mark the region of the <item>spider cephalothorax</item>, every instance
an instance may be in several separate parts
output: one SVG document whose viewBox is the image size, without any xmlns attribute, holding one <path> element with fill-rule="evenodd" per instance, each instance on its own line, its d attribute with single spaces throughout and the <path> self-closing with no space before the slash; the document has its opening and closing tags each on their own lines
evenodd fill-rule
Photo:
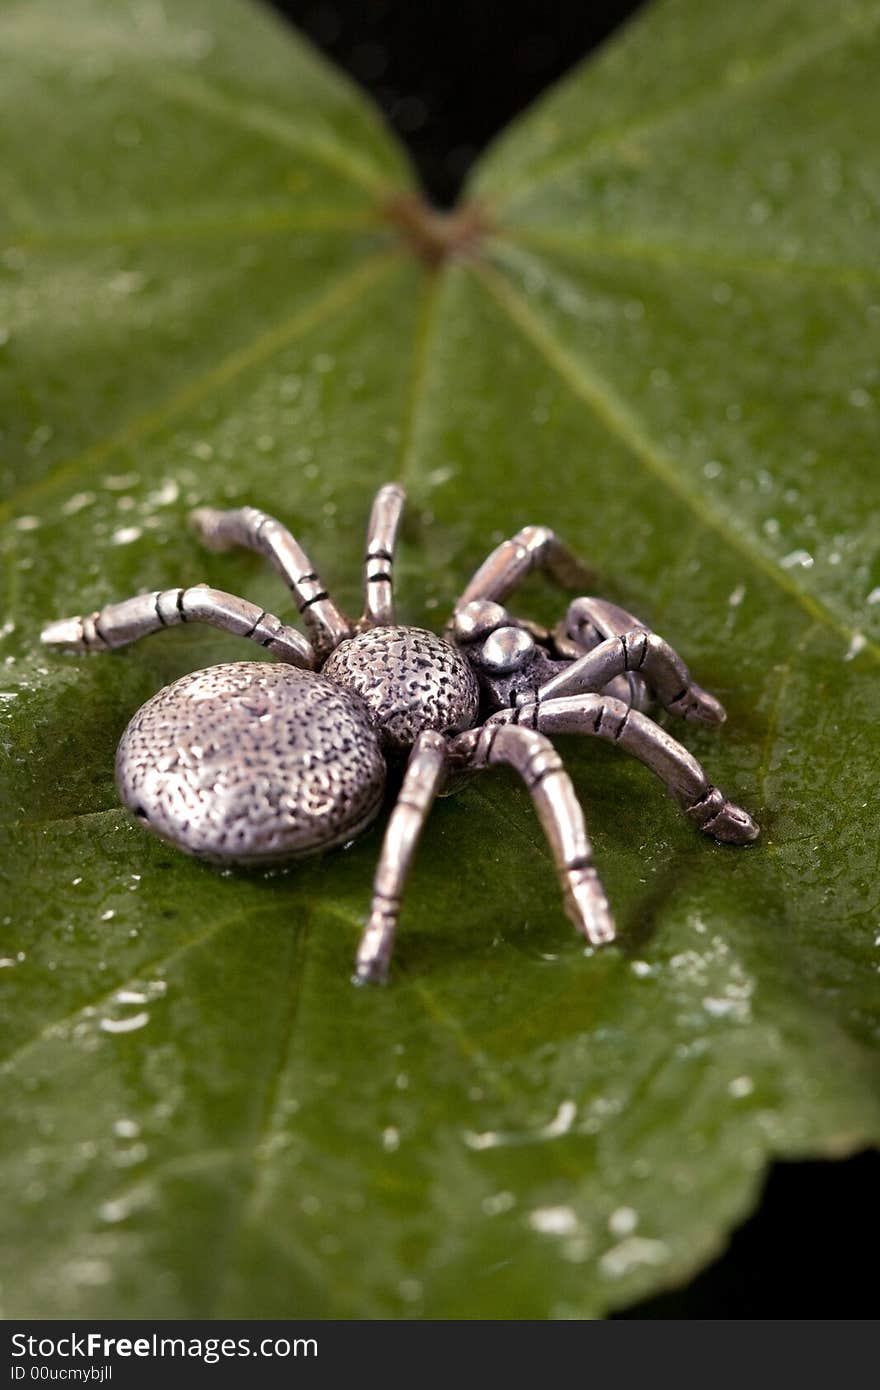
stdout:
<svg viewBox="0 0 880 1390">
<path fill-rule="evenodd" d="M 193 512 L 194 528 L 214 550 L 240 544 L 265 554 L 291 588 L 309 638 L 247 601 L 203 585 L 144 594 L 46 627 L 41 640 L 52 647 L 105 652 L 168 626 L 197 620 L 251 639 L 279 661 L 229 663 L 198 671 L 157 692 L 133 717 L 118 746 L 116 772 L 121 800 L 144 824 L 184 851 L 215 862 L 248 865 L 274 863 L 330 848 L 357 836 L 378 814 L 385 792 L 387 763 L 407 758 L 403 782 L 393 808 L 375 880 L 373 902 L 356 960 L 358 980 L 381 980 L 387 974 L 405 880 L 429 808 L 450 774 L 507 762 L 519 772 L 530 791 L 558 867 L 567 911 L 585 938 L 596 946 L 614 938 L 613 920 L 595 868 L 580 806 L 548 733 L 579 732 L 616 742 L 656 772 L 687 816 L 716 839 L 742 845 L 759 834 L 752 819 L 709 783 L 699 763 L 644 712 L 654 700 L 683 718 L 716 725 L 725 718 L 721 705 L 693 682 L 679 655 L 631 615 L 603 599 L 578 598 L 552 632 L 511 615 L 502 601 L 535 566 L 560 580 L 578 567 L 572 555 L 547 528 L 527 527 L 492 551 L 457 603 L 445 636 L 394 623 L 392 556 L 403 502 L 402 489 L 390 484 L 379 491 L 371 513 L 365 567 L 363 617 L 354 624 L 335 606 L 301 548 L 280 522 L 252 508 Z"/>
</svg>

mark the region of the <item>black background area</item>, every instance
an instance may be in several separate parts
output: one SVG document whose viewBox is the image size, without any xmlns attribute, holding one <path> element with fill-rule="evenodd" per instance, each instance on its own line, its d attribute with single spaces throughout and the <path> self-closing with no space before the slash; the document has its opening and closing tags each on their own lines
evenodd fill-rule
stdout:
<svg viewBox="0 0 880 1390">
<path fill-rule="evenodd" d="M 640 7 L 637 3 L 562 3 L 558 0 L 374 0 L 275 0 L 275 5 L 337 64 L 367 89 L 408 148 L 428 194 L 439 206 L 453 203 L 469 167 L 491 138 L 565 71 Z"/>
<path fill-rule="evenodd" d="M 351 0 L 273 0 L 276 7 L 370 94 L 409 150 L 428 195 L 438 206 L 454 203 L 470 166 L 489 141 L 551 84 L 643 6 L 637 3 L 573 0 Z M 880 1156 L 870 1152 L 840 1163 L 779 1163 L 770 1172 L 758 1212 L 734 1234 L 727 1252 L 685 1288 L 639 1304 L 620 1316 L 631 1318 L 870 1318 L 877 1314 L 875 1280 L 862 1272 L 877 1234 L 873 1215 L 880 1186 Z"/>
</svg>

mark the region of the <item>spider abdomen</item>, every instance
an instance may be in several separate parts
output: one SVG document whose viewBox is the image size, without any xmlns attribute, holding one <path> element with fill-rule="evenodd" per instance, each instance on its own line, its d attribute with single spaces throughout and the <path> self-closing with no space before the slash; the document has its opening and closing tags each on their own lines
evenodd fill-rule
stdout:
<svg viewBox="0 0 880 1390">
<path fill-rule="evenodd" d="M 376 816 L 384 793 L 386 766 L 370 713 L 358 696 L 315 673 L 280 664 L 242 662 L 215 666 L 186 676 L 158 692 L 134 716 L 120 740 L 116 762 L 117 785 L 123 802 L 153 831 L 186 852 L 218 862 L 252 865 L 277 862 L 326 849 L 355 836 Z"/>
<path fill-rule="evenodd" d="M 388 626 L 370 628 L 341 643 L 327 659 L 322 671 L 335 682 L 356 693 L 368 704 L 388 751 L 403 752 L 412 747 L 419 734 L 430 729 L 439 732 L 465 730 L 476 722 L 479 702 L 478 682 L 469 664 L 452 644 L 430 631 L 414 627 Z"/>
</svg>

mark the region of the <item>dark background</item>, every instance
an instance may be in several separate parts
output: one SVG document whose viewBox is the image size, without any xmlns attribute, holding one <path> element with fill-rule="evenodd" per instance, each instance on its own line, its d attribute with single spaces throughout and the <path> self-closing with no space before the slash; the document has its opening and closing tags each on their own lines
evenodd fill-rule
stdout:
<svg viewBox="0 0 880 1390">
<path fill-rule="evenodd" d="M 410 151 L 427 192 L 438 205 L 452 205 L 471 164 L 490 139 L 557 78 L 599 44 L 642 5 L 611 0 L 338 0 L 273 0 L 276 7 L 371 94 Z M 779 1163 L 770 1172 L 759 1211 L 735 1233 L 727 1252 L 684 1289 L 641 1303 L 621 1316 L 633 1318 L 872 1318 L 877 1311 L 876 1276 L 863 1271 L 873 1266 L 880 1155 L 863 1154 L 843 1163 Z"/>
<path fill-rule="evenodd" d="M 639 3 L 608 0 L 393 0 L 275 0 L 275 7 L 290 18 L 318 47 L 369 91 L 411 153 L 425 187 L 436 204 L 452 204 L 470 165 L 488 141 L 550 84 L 640 7 Z"/>
</svg>

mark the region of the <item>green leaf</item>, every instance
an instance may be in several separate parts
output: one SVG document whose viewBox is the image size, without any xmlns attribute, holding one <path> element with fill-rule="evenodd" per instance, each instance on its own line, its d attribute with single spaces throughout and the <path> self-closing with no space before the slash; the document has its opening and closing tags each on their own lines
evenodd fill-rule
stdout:
<svg viewBox="0 0 880 1390">
<path fill-rule="evenodd" d="M 4 483 L 2 1060 L 4 1316 L 595 1316 L 684 1278 L 712 1256 L 749 1208 L 774 1155 L 844 1154 L 877 1138 L 877 710 L 880 598 L 877 472 L 880 181 L 874 156 L 880 5 L 801 0 L 660 3 L 530 112 L 483 160 L 460 218 L 438 223 L 413 199 L 405 160 L 364 100 L 264 12 L 233 0 L 185 0 L 163 7 L 123 0 L 7 0 L 2 12 L 0 359 Z M 176 630 L 108 659 L 61 659 L 39 649 L 42 622 L 144 589 L 205 580 L 279 609 L 278 583 L 251 555 L 203 555 L 184 520 L 195 503 L 250 501 L 283 515 L 316 558 L 342 606 L 357 604 L 363 531 L 372 490 L 396 475 L 412 496 L 397 589 L 404 619 L 437 625 L 489 546 L 530 520 L 557 526 L 601 574 L 601 589 L 658 627 L 730 710 L 724 730 L 684 734 L 713 777 L 762 821 L 763 839 L 750 851 L 725 850 L 694 834 L 645 771 L 610 748 L 560 741 L 586 810 L 623 945 L 586 956 L 563 915 L 549 859 L 524 790 L 502 775 L 478 779 L 434 811 L 408 894 L 392 986 L 355 991 L 348 976 L 382 833 L 278 876 L 219 875 L 150 840 L 116 807 L 113 748 L 130 715 L 158 686 L 196 667 L 250 654 L 220 635 Z M 550 620 L 566 599 L 536 583 L 522 606 Z"/>
</svg>

